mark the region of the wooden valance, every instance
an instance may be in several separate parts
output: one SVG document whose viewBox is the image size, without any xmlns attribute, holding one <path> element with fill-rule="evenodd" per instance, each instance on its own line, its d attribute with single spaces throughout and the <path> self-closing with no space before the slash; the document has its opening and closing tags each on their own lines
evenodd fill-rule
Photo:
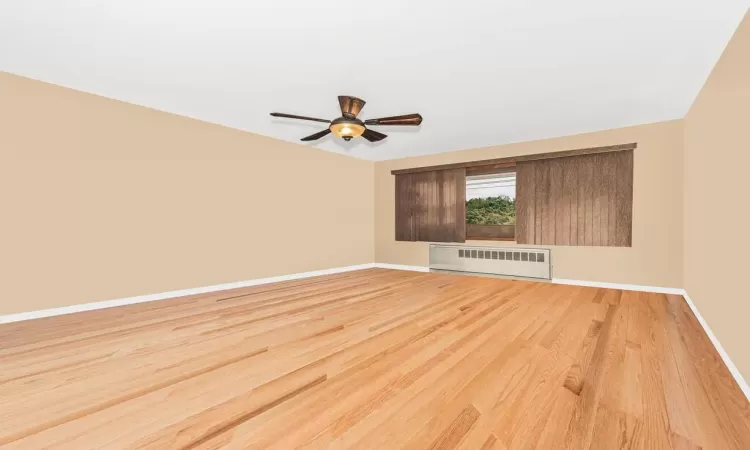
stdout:
<svg viewBox="0 0 750 450">
<path fill-rule="evenodd" d="M 510 157 L 458 163 L 442 165 L 393 170 L 390 172 L 394 175 L 412 173 L 427 172 L 440 170 L 459 169 L 459 168 L 466 169 L 474 167 L 487 166 L 495 166 L 498 168 L 505 166 L 511 166 L 520 162 L 569 157 L 622 151 L 633 150 L 637 147 L 637 143 L 629 143 L 617 145 L 570 150 L 547 153 L 528 155 L 522 155 Z"/>
</svg>

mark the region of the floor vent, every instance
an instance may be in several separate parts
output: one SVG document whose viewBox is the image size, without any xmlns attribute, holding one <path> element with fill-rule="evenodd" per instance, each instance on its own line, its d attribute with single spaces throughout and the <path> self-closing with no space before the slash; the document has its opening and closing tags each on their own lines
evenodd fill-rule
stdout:
<svg viewBox="0 0 750 450">
<path fill-rule="evenodd" d="M 499 248 L 491 247 L 475 247 L 448 245 L 430 245 L 430 269 L 493 274 L 531 278 L 551 279 L 550 253 L 549 249 Z"/>
</svg>

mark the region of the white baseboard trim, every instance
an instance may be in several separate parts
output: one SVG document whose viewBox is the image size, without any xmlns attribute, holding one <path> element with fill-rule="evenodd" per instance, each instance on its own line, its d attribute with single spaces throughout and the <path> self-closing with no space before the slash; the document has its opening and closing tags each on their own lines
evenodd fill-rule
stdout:
<svg viewBox="0 0 750 450">
<path fill-rule="evenodd" d="M 372 267 L 387 269 L 423 272 L 428 272 L 430 271 L 429 267 L 420 266 L 400 265 L 396 264 L 378 263 L 374 263 Z"/>
<path fill-rule="evenodd" d="M 664 287 L 641 285 L 626 284 L 602 282 L 554 278 L 550 280 L 538 280 L 541 281 L 547 281 L 558 284 L 605 288 L 612 289 L 649 292 L 670 294 L 683 295 L 684 289 Z M 374 263 L 373 267 L 379 268 L 410 271 L 425 272 L 430 272 L 430 267 L 379 263 Z M 526 279 L 526 281 L 536 281 L 533 279 Z"/>
<path fill-rule="evenodd" d="M 638 291 L 659 293 L 681 295 L 684 293 L 684 289 L 664 287 L 616 283 L 589 281 L 586 281 L 554 278 L 550 282 L 558 284 L 582 286 L 634 291 Z"/>
<path fill-rule="evenodd" d="M 96 302 L 42 310 L 0 316 L 0 324 L 8 323 L 81 312 L 134 304 L 184 296 L 214 292 L 231 289 L 299 279 L 366 269 L 375 267 L 373 263 L 364 264 L 277 276 L 252 280 L 228 283 L 202 287 L 179 290 L 112 300 Z"/>
<path fill-rule="evenodd" d="M 721 357 L 724 363 L 748 400 L 750 402 L 750 386 L 734 363 L 731 360 L 728 354 L 712 331 L 706 320 L 702 316 L 693 302 L 687 293 L 683 291 L 683 297 L 691 310 L 697 319 L 707 335 Z"/>
</svg>

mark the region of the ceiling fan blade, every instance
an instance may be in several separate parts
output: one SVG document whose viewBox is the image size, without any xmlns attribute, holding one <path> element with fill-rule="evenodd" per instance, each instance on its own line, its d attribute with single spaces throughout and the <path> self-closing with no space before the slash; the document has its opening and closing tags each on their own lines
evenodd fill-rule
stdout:
<svg viewBox="0 0 750 450">
<path fill-rule="evenodd" d="M 330 129 L 325 129 L 325 130 L 318 132 L 306 137 L 302 138 L 301 141 L 311 141 L 319 139 L 331 133 Z"/>
<path fill-rule="evenodd" d="M 288 114 L 273 112 L 269 115 L 276 117 L 296 119 L 314 121 L 326 123 L 330 123 L 332 121 L 328 120 L 309 117 Z"/>
<path fill-rule="evenodd" d="M 356 97 L 348 96 L 338 96 L 342 114 L 344 117 L 352 119 L 356 117 L 364 106 L 366 102 L 363 100 Z"/>
<path fill-rule="evenodd" d="M 399 125 L 416 126 L 422 124 L 422 116 L 419 114 L 410 114 L 406 115 L 396 116 L 372 119 L 364 120 L 365 125 Z"/>
<path fill-rule="evenodd" d="M 386 135 L 373 130 L 368 129 L 367 128 L 361 136 L 371 142 L 375 142 L 380 141 L 386 138 L 388 136 Z"/>
</svg>

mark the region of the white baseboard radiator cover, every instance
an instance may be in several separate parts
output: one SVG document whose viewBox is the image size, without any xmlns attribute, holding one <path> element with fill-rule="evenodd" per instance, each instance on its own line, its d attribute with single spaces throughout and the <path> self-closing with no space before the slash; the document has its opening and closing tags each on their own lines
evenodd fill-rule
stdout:
<svg viewBox="0 0 750 450">
<path fill-rule="evenodd" d="M 495 247 L 431 244 L 429 252 L 429 269 L 463 272 L 467 272 L 551 280 L 550 249 L 545 249 L 510 247 Z"/>
</svg>

